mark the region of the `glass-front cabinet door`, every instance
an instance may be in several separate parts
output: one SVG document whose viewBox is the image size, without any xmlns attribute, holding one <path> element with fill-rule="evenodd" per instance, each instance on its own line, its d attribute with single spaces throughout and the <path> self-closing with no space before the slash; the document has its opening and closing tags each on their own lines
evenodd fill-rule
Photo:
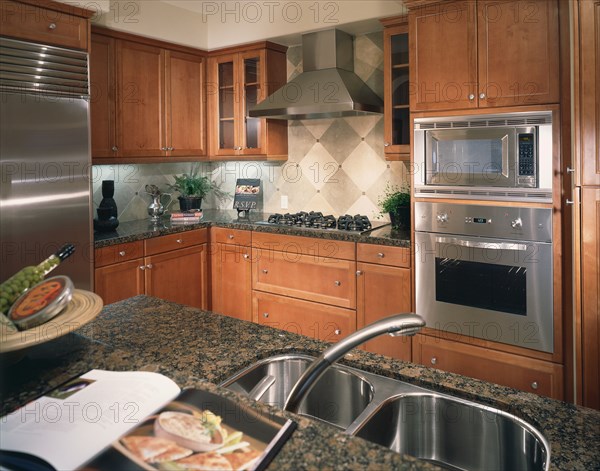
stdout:
<svg viewBox="0 0 600 471">
<path fill-rule="evenodd" d="M 228 155 L 236 152 L 236 125 L 235 121 L 236 115 L 237 92 L 235 72 L 235 55 L 217 57 L 213 66 L 213 72 L 212 83 L 209 84 L 209 93 L 214 95 L 211 101 L 216 107 L 215 114 L 216 119 L 214 123 L 216 128 L 214 131 L 216 147 L 215 151 L 216 155 Z"/>
<path fill-rule="evenodd" d="M 241 116 L 243 117 L 241 124 L 242 142 L 240 142 L 241 149 L 240 150 L 242 154 L 263 154 L 263 149 L 264 132 L 263 134 L 264 119 L 258 118 L 252 118 L 248 114 L 250 108 L 265 98 L 263 85 L 265 72 L 264 69 L 264 55 L 263 51 L 249 51 L 251 52 L 241 54 L 239 63 L 242 74 L 240 88 L 242 92 L 241 107 L 242 105 Z"/>
<path fill-rule="evenodd" d="M 384 75 L 384 147 L 387 160 L 408 160 L 410 156 L 410 121 L 409 98 L 409 49 L 407 17 L 399 17 L 384 23 Z"/>
</svg>

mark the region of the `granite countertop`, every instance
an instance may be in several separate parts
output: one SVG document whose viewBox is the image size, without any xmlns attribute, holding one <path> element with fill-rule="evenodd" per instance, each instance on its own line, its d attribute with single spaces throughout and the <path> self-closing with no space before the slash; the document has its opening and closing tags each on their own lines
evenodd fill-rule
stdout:
<svg viewBox="0 0 600 471">
<path fill-rule="evenodd" d="M 73 333 L 26 351 L 26 356 L 12 366 L 8 366 L 10 358 L 3 358 L 1 371 L 2 415 L 67 379 L 93 368 L 116 370 L 148 370 L 162 372 L 183 387 L 198 387 L 241 401 L 262 412 L 269 410 L 269 406 L 257 403 L 216 386 L 242 368 L 260 359 L 281 353 L 300 352 L 314 355 L 325 349 L 325 343 L 298 335 L 145 296 L 139 296 L 104 307 L 97 319 Z M 496 407 L 529 421 L 543 433 L 551 445 L 551 469 L 568 470 L 585 470 L 600 469 L 600 412 L 504 387 L 356 350 L 343 361 L 348 365 Z M 329 425 L 277 410 L 275 414 L 293 418 L 298 422 L 298 428 L 274 459 L 269 469 L 439 469 L 426 462 L 402 455 L 356 437 L 349 436 Z"/>
<path fill-rule="evenodd" d="M 160 223 L 154 224 L 148 219 L 120 223 L 115 231 L 102 233 L 98 231 L 94 233 L 95 248 L 100 248 L 116 244 L 135 241 L 199 228 L 215 226 L 235 229 L 275 233 L 281 234 L 323 238 L 327 239 L 404 247 L 410 247 L 410 231 L 396 230 L 387 225 L 375 229 L 366 234 L 360 234 L 352 232 L 334 231 L 283 226 L 272 226 L 262 225 L 257 223 L 268 219 L 269 213 L 257 212 L 250 212 L 248 219 L 238 218 L 237 211 L 229 210 L 203 210 L 203 222 L 183 226 L 179 225 L 172 225 L 168 217 L 163 218 Z"/>
</svg>

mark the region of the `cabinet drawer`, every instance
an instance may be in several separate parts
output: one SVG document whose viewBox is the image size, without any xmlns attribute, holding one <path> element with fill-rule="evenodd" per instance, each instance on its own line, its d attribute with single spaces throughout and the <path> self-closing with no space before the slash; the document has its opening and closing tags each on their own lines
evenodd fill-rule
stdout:
<svg viewBox="0 0 600 471">
<path fill-rule="evenodd" d="M 311 302 L 258 292 L 254 291 L 253 312 L 255 321 L 260 324 L 335 343 L 356 330 L 356 316 L 355 311 Z"/>
<path fill-rule="evenodd" d="M 563 367 L 557 364 L 471 345 L 454 342 L 439 338 L 422 335 L 417 335 L 413 341 L 413 361 L 431 367 L 515 388 L 520 390 L 563 400 Z"/>
<path fill-rule="evenodd" d="M 312 237 L 290 236 L 284 236 L 276 234 L 252 232 L 252 243 L 254 247 L 263 250 L 270 250 L 288 253 L 291 256 L 296 256 L 302 254 L 324 258 L 322 257 L 350 260 L 355 260 L 355 243 L 353 242 L 331 240 Z"/>
<path fill-rule="evenodd" d="M 158 237 L 145 240 L 145 255 L 152 255 L 173 250 L 189 247 L 207 242 L 207 229 L 198 229 L 196 230 L 184 231 L 177 233 Z"/>
<path fill-rule="evenodd" d="M 53 10 L 9 0 L 1 0 L 0 5 L 0 27 L 2 35 L 14 37 L 20 39 L 73 48 L 88 49 L 88 20 L 82 17 L 73 15 L 60 11 Z"/>
<path fill-rule="evenodd" d="M 284 252 L 266 251 L 257 251 L 256 258 L 253 264 L 253 288 L 258 290 L 349 308 L 356 308 L 356 263 L 351 261 L 305 255 L 292 255 Z"/>
<path fill-rule="evenodd" d="M 358 243 L 357 246 L 357 261 L 371 263 L 401 267 L 410 267 L 410 248 Z"/>
<path fill-rule="evenodd" d="M 214 242 L 226 244 L 234 244 L 246 246 L 251 246 L 252 235 L 251 231 L 233 229 L 217 227 L 213 227 L 211 230 L 211 241 Z"/>
<path fill-rule="evenodd" d="M 143 241 L 135 241 L 127 243 L 118 244 L 98 249 L 95 250 L 95 267 L 97 268 L 116 263 L 131 260 L 137 258 L 143 257 Z"/>
</svg>

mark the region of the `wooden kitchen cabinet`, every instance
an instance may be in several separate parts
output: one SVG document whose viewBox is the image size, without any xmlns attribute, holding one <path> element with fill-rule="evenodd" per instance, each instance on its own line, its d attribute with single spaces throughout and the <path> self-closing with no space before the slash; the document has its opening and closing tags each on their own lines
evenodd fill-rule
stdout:
<svg viewBox="0 0 600 471">
<path fill-rule="evenodd" d="M 409 80 L 409 53 L 408 16 L 403 16 L 380 20 L 384 26 L 383 38 L 384 42 L 384 152 L 387 160 L 410 160 L 410 121 L 409 98 L 410 91 Z"/>
<path fill-rule="evenodd" d="M 411 111 L 428 111 L 559 103 L 559 54 L 558 4 L 556 0 L 521 0 L 499 1 L 478 0 L 443 2 L 431 4 L 413 1 L 414 6 L 409 13 L 410 61 L 410 76 L 414 89 L 411 95 Z"/>
<path fill-rule="evenodd" d="M 255 291 L 253 302 L 253 313 L 255 322 L 275 328 L 331 342 L 337 342 L 356 330 L 356 318 L 355 311 L 332 306 Z"/>
<path fill-rule="evenodd" d="M 208 129 L 209 151 L 211 158 L 220 159 L 257 157 L 278 160 L 287 160 L 287 121 L 248 117 L 248 111 L 251 106 L 263 100 L 286 82 L 286 48 L 272 43 L 258 43 L 257 45 L 240 48 L 230 48 L 208 59 Z"/>
<path fill-rule="evenodd" d="M 144 294 L 204 309 L 208 308 L 207 283 L 207 229 L 198 229 L 134 242 L 95 249 L 95 292 L 102 297 L 105 305 L 140 294 Z"/>
<path fill-rule="evenodd" d="M 92 36 L 90 60 L 92 156 L 94 163 L 159 162 L 206 155 L 205 108 L 205 59 L 200 51 L 195 52 L 191 48 L 169 49 L 163 43 L 95 27 Z"/>
<path fill-rule="evenodd" d="M 396 261 L 405 262 L 410 260 L 410 249 L 406 248 L 381 246 L 366 244 L 357 244 L 357 318 L 357 328 L 361 328 L 380 319 L 396 314 L 412 312 L 412 304 L 411 300 L 412 292 L 411 273 L 409 268 L 401 268 L 396 265 Z M 406 336 L 393 337 L 389 336 L 380 336 L 368 342 L 362 347 L 366 350 L 410 362 L 412 356 L 411 349 L 411 338 Z M 377 263 L 363 263 L 367 261 Z M 378 251 L 373 254 L 373 249 Z"/>
<path fill-rule="evenodd" d="M 252 269 L 251 232 L 226 228 L 212 227 L 211 232 L 211 310 L 216 312 L 247 321 L 252 321 L 252 286 L 251 281 Z"/>
<path fill-rule="evenodd" d="M 37 2 L 29 0 L 20 1 L 2 0 L 0 4 L 0 34 L 7 37 L 62 47 L 87 50 L 89 46 L 89 19 L 94 15 L 93 11 L 54 1 Z"/>
<path fill-rule="evenodd" d="M 456 373 L 467 376 L 529 392 L 563 400 L 563 366 L 559 364 L 466 344 L 452 341 L 439 337 L 417 334 L 413 340 L 413 362 L 445 371 Z"/>
</svg>

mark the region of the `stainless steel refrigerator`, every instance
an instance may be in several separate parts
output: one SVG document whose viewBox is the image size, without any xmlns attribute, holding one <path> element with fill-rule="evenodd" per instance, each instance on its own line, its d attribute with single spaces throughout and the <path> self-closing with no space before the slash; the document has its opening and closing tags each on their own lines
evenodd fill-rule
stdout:
<svg viewBox="0 0 600 471">
<path fill-rule="evenodd" d="M 51 273 L 68 275 L 78 289 L 93 289 L 93 250 L 91 204 L 91 170 L 89 129 L 88 58 L 84 52 L 13 40 L 0 37 L 0 281 L 3 281 L 24 266 L 35 265 L 67 243 L 75 244 L 75 253 Z"/>
</svg>

